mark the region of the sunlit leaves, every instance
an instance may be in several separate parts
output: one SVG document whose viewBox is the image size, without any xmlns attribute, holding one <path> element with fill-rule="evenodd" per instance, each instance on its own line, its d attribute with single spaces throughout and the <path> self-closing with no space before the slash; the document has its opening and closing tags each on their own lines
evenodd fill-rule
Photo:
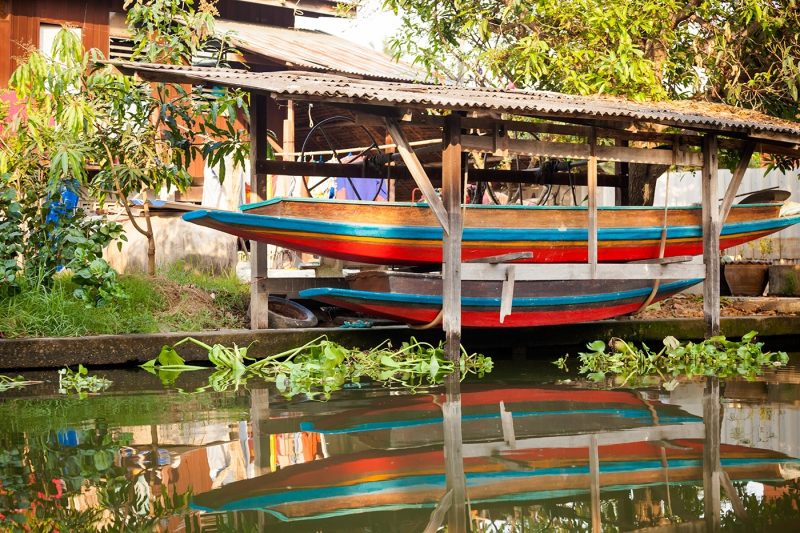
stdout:
<svg viewBox="0 0 800 533">
<path fill-rule="evenodd" d="M 632 3 L 626 0 L 465 0 L 457 2 L 439 2 L 435 0 L 384 0 L 384 5 L 401 16 L 403 25 L 390 44 L 393 53 L 412 57 L 435 78 L 499 87 L 512 86 L 582 94 L 609 93 L 641 100 L 699 97 L 757 109 L 797 120 L 800 73 L 798 57 L 800 14 L 796 1 L 772 2 L 765 0 L 686 2 L 675 0 L 643 0 Z"/>
</svg>

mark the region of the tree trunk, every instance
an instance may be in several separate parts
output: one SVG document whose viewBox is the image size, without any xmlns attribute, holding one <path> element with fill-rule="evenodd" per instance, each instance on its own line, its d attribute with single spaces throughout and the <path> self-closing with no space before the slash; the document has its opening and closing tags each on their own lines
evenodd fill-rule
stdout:
<svg viewBox="0 0 800 533">
<path fill-rule="evenodd" d="M 143 210 L 145 218 L 147 230 L 145 234 L 148 242 L 148 250 L 147 254 L 148 258 L 148 275 L 154 277 L 156 273 L 156 262 L 155 258 L 156 250 L 154 235 L 152 227 L 150 211 L 149 210 L 149 199 L 145 193 L 145 200 L 143 206 Z"/>
<path fill-rule="evenodd" d="M 653 206 L 655 187 L 658 179 L 669 167 L 669 165 L 661 165 L 638 163 L 630 163 L 629 167 L 628 186 L 628 204 L 635 206 Z"/>
</svg>

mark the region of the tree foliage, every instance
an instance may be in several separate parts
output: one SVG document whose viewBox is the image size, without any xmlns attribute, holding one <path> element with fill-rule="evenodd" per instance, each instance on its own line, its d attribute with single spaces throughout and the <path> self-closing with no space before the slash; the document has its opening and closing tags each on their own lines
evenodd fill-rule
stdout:
<svg viewBox="0 0 800 533">
<path fill-rule="evenodd" d="M 410 54 L 433 75 L 486 86 L 513 86 L 578 94 L 609 93 L 638 99 L 699 98 L 752 108 L 790 119 L 797 119 L 800 84 L 800 12 L 796 0 L 636 0 L 459 0 L 443 2 L 436 0 L 384 0 L 384 5 L 402 16 L 402 29 L 390 44 L 396 54 Z"/>
<path fill-rule="evenodd" d="M 117 225 L 84 220 L 82 211 L 54 213 L 65 190 L 88 195 L 102 204 L 110 198 L 124 206 L 134 226 L 148 238 L 149 273 L 155 274 L 155 243 L 148 208 L 145 202 L 145 228 L 131 215 L 129 196 L 156 193 L 165 188 L 183 190 L 192 183 L 188 168 L 194 158 L 203 156 L 210 165 L 218 166 L 223 179 L 226 156 L 243 166 L 249 148 L 244 131 L 236 127 L 237 115 L 246 116 L 245 94 L 223 90 L 206 91 L 174 84 L 151 84 L 123 74 L 100 62 L 102 55 L 98 50 L 84 50 L 80 38 L 66 28 L 58 33 L 51 51 L 32 50 L 12 75 L 8 84 L 23 108 L 7 120 L 0 131 L 0 228 L 5 228 L 0 239 L 0 274 L 5 283 L 18 283 L 19 273 L 36 271 L 39 279 L 49 280 L 59 266 L 69 266 L 79 287 L 76 296 L 95 302 L 117 295 L 114 272 L 101 258 L 103 246 L 120 234 Z M 127 0 L 130 28 L 136 44 L 133 59 L 156 60 L 185 63 L 199 56 L 211 40 L 211 61 L 219 62 L 228 53 L 223 40 L 214 36 L 212 2 L 201 0 L 196 10 L 192 0 Z"/>
</svg>

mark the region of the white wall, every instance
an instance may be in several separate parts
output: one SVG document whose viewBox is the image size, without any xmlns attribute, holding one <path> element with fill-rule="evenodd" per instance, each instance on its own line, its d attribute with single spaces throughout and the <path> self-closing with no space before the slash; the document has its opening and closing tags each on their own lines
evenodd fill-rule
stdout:
<svg viewBox="0 0 800 533">
<path fill-rule="evenodd" d="M 763 256 L 758 241 L 729 249 L 725 253 L 734 256 L 739 255 L 747 259 L 777 259 L 800 260 L 800 224 L 784 230 L 767 238 L 771 239 L 772 252 Z M 775 186 L 793 193 L 789 201 L 800 202 L 800 181 L 797 170 L 785 173 L 773 171 L 765 175 L 765 168 L 752 168 L 747 170 L 737 194 L 755 191 Z M 693 172 L 671 172 L 669 179 L 669 190 L 668 205 L 685 205 L 701 203 L 700 171 Z M 654 205 L 663 206 L 667 179 L 666 174 L 658 180 L 656 187 Z M 721 200 L 731 179 L 731 171 L 721 169 L 718 174 L 719 178 L 718 191 Z"/>
</svg>

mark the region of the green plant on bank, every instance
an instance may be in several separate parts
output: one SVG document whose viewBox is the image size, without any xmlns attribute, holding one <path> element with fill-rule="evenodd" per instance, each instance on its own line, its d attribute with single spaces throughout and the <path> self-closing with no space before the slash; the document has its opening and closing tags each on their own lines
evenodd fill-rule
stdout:
<svg viewBox="0 0 800 533">
<path fill-rule="evenodd" d="M 677 377 L 714 376 L 722 378 L 739 377 L 751 380 L 763 373 L 764 367 L 781 367 L 789 361 L 786 352 L 764 352 L 762 342 L 753 342 L 758 332 L 752 331 L 742 337 L 740 342 L 729 340 L 722 336 L 715 336 L 698 343 L 690 342 L 682 343 L 670 335 L 663 340 L 663 348 L 656 353 L 643 343 L 640 348 L 619 338 L 612 338 L 608 346 L 602 341 L 595 341 L 587 344 L 588 352 L 579 353 L 580 367 L 578 371 L 593 380 L 599 381 L 611 376 L 621 380 L 621 386 L 638 383 L 645 379 L 655 377 L 662 381 L 665 388 L 671 389 L 677 386 Z M 567 371 L 568 354 L 553 363 L 560 368 Z"/>
<path fill-rule="evenodd" d="M 110 380 L 89 374 L 87 369 L 80 363 L 76 372 L 67 367 L 63 368 L 58 371 L 59 379 L 59 393 L 66 394 L 77 393 L 82 399 L 89 393 L 98 393 L 106 390 L 112 383 Z"/>
<path fill-rule="evenodd" d="M 224 328 L 240 328 L 245 326 L 249 289 L 231 273 L 210 275 L 176 266 L 164 270 L 155 278 L 137 274 L 119 276 L 118 281 L 127 297 L 109 302 L 101 307 L 86 307 L 83 301 L 74 299 L 74 291 L 81 287 L 75 282 L 73 274 L 67 271 L 56 276 L 51 287 L 34 287 L 6 298 L 0 297 L 0 338 L 80 336 L 103 334 L 149 333 L 173 331 L 195 331 Z"/>
<path fill-rule="evenodd" d="M 422 386 L 436 384 L 456 369 L 454 363 L 446 358 L 442 345 L 436 346 L 412 338 L 398 349 L 393 349 L 388 341 L 370 350 L 349 349 L 322 336 L 301 346 L 261 359 L 248 357 L 248 347 L 228 347 L 218 344 L 211 346 L 193 338 L 186 338 L 171 346 L 165 346 L 158 357 L 142 365 L 144 369 L 159 376 L 165 385 L 173 385 L 181 372 L 203 369 L 204 367 L 186 364 L 176 350 L 181 344 L 192 343 L 206 350 L 210 361 L 217 370 L 209 377 L 209 385 L 197 391 L 211 389 L 219 391 L 242 385 L 252 376 L 274 382 L 281 393 L 289 398 L 301 393 L 311 398 L 329 398 L 332 392 L 340 389 L 348 382 L 358 383 L 362 378 L 405 386 L 413 391 Z M 459 362 L 462 378 L 471 373 L 481 377 L 492 370 L 492 359 L 481 354 L 469 354 L 462 348 Z"/>
</svg>

